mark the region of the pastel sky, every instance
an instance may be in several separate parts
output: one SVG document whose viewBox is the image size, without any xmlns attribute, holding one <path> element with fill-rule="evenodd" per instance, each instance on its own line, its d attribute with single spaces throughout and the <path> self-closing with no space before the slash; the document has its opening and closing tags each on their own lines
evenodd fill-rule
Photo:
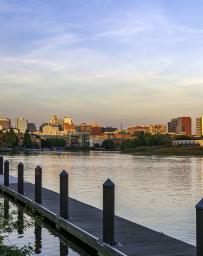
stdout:
<svg viewBox="0 0 203 256">
<path fill-rule="evenodd" d="M 38 124 L 49 119 L 50 115 L 71 116 L 76 123 L 84 121 L 97 121 L 104 125 L 120 126 L 121 121 L 125 127 L 132 124 L 141 124 L 167 122 L 171 117 L 189 115 L 194 118 L 203 115 L 203 12 L 203 0 L 59 0 L 0 0 L 0 113 L 13 119 L 17 116 L 23 116 Z"/>
</svg>

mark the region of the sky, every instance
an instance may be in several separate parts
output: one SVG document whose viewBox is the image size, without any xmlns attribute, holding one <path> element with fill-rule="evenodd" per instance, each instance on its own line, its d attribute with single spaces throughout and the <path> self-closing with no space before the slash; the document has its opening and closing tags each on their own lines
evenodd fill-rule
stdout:
<svg viewBox="0 0 203 256">
<path fill-rule="evenodd" d="M 119 127 L 122 122 L 124 127 L 135 124 L 165 123 L 172 118 L 178 116 L 191 116 L 195 118 L 203 115 L 203 21 L 202 17 L 203 9 L 203 0 L 70 0 L 0 0 L 0 115 L 6 116 L 12 119 L 18 116 L 23 116 L 31 122 L 41 123 L 49 120 L 52 114 L 56 114 L 60 117 L 71 116 L 75 123 L 97 121 L 103 125 L 110 125 Z"/>
</svg>

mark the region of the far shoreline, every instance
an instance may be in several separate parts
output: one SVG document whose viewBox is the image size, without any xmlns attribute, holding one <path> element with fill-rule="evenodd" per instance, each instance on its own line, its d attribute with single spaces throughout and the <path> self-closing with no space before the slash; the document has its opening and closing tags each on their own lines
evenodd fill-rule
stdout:
<svg viewBox="0 0 203 256">
<path fill-rule="evenodd" d="M 61 149 L 7 149 L 0 151 L 0 155 L 15 154 L 13 155 L 23 154 L 30 155 L 34 154 L 47 153 L 67 153 L 69 152 L 74 153 L 78 152 L 83 153 L 95 152 L 114 153 L 128 154 L 140 156 L 151 156 L 155 155 L 160 156 L 196 156 L 203 157 L 203 147 L 175 147 L 149 146 L 141 146 L 143 147 L 130 148 L 122 150 L 114 149 L 116 150 L 110 149 L 109 150 L 100 148 L 101 149 L 91 149 L 93 148 L 85 149 L 68 149 L 70 150 L 59 148 Z"/>
<path fill-rule="evenodd" d="M 121 151 L 121 153 L 137 155 L 142 156 L 140 155 L 147 156 L 155 155 L 168 156 L 203 156 L 203 147 L 159 147 L 153 146 L 155 147 L 142 147 L 132 148 L 126 149 Z"/>
</svg>

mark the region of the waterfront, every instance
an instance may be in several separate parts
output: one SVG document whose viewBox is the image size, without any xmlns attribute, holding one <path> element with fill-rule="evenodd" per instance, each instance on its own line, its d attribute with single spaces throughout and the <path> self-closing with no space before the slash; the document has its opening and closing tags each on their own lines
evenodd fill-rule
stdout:
<svg viewBox="0 0 203 256">
<path fill-rule="evenodd" d="M 34 181 L 34 167 L 39 164 L 43 167 L 43 185 L 48 188 L 58 191 L 58 173 L 63 169 L 69 170 L 70 179 L 70 196 L 79 200 L 93 205 L 100 208 L 102 204 L 102 184 L 107 178 L 111 178 L 116 184 L 116 211 L 117 215 L 121 216 L 187 242 L 195 244 L 195 211 L 194 206 L 203 194 L 202 168 L 203 158 L 187 157 L 170 157 L 136 156 L 105 152 L 73 153 L 48 153 L 29 155 L 10 155 L 4 157 L 10 160 L 11 166 L 11 175 L 17 175 L 17 164 L 20 160 L 25 163 L 25 180 Z"/>
</svg>

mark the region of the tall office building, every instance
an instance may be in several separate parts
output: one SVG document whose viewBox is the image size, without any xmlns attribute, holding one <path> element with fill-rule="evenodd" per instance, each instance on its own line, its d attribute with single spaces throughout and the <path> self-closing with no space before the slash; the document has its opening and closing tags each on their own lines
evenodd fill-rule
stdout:
<svg viewBox="0 0 203 256">
<path fill-rule="evenodd" d="M 17 118 L 16 121 L 16 128 L 20 131 L 18 132 L 25 133 L 28 128 L 28 121 L 26 119 L 22 118 Z"/>
<path fill-rule="evenodd" d="M 171 119 L 171 120 L 168 124 L 168 132 L 170 133 L 174 133 L 176 135 L 182 135 L 191 136 L 192 134 L 192 122 L 191 117 L 179 117 L 177 118 Z"/>
<path fill-rule="evenodd" d="M 196 119 L 196 133 L 199 137 L 203 136 L 203 117 L 200 117 Z"/>
<path fill-rule="evenodd" d="M 10 119 L 2 117 L 0 117 L 0 130 L 10 129 L 9 128 L 11 127 L 11 123 Z"/>
</svg>

